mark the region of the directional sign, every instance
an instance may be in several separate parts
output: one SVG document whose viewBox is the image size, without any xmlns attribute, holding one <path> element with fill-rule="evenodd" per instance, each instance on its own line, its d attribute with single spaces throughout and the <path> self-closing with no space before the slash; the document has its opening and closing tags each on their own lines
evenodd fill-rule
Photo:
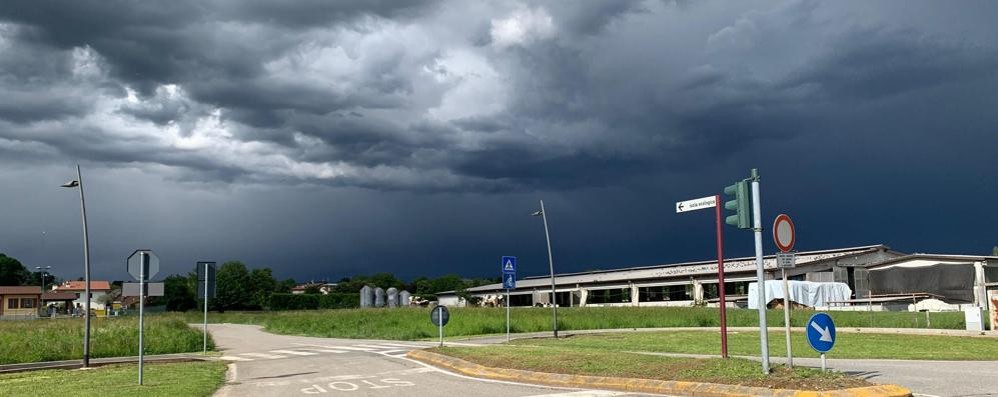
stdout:
<svg viewBox="0 0 998 397">
<path fill-rule="evenodd" d="M 676 212 L 679 213 L 714 207 L 717 205 L 716 196 L 705 197 L 696 199 L 678 202 L 676 204 Z"/>
<path fill-rule="evenodd" d="M 153 296 L 164 296 L 164 283 L 152 283 L 146 282 L 145 297 Z M 140 294 L 141 283 L 123 283 L 122 292 L 122 296 L 139 296 Z"/>
<path fill-rule="evenodd" d="M 814 350 L 820 353 L 825 353 L 831 350 L 835 343 L 836 335 L 836 329 L 832 319 L 827 313 L 820 312 L 811 316 L 807 323 L 807 338 L 810 345 Z"/>
<path fill-rule="evenodd" d="M 159 259 L 151 250 L 145 249 L 135 250 L 127 259 L 127 272 L 139 281 L 147 281 L 156 275 L 159 270 Z M 141 259 L 143 252 L 148 258 L 147 263 L 147 267 L 145 271 L 145 280 L 141 279 L 142 274 L 141 263 Z"/>
<path fill-rule="evenodd" d="M 449 311 L 445 306 L 439 305 L 434 307 L 431 311 L 430 319 L 432 324 L 439 327 L 446 325 L 449 321 Z"/>
<path fill-rule="evenodd" d="M 780 214 L 775 218 L 773 229 L 773 238 L 778 248 L 783 252 L 788 252 L 793 249 L 795 241 L 795 230 L 794 225 L 789 216 L 785 214 Z"/>
</svg>

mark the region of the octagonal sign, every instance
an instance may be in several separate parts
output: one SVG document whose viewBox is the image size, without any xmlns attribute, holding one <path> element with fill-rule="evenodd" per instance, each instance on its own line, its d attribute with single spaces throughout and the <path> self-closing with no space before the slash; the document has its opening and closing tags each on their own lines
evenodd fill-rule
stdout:
<svg viewBox="0 0 998 397">
<path fill-rule="evenodd" d="M 135 250 L 127 259 L 127 272 L 139 281 L 145 281 L 150 279 L 158 273 L 159 269 L 159 259 L 151 250 L 145 249 Z M 147 264 L 148 266 L 145 272 L 145 280 L 141 280 L 142 273 L 141 264 L 143 256 L 147 256 Z"/>
</svg>

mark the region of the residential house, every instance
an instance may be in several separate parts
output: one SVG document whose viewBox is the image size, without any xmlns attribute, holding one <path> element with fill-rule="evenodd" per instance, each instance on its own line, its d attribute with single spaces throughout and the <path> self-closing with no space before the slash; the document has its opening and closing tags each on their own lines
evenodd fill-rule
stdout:
<svg viewBox="0 0 998 397">
<path fill-rule="evenodd" d="M 0 286 L 0 318 L 31 317 L 38 315 L 41 293 L 41 287 L 37 286 Z"/>
<path fill-rule="evenodd" d="M 111 293 L 111 286 L 109 281 L 91 281 L 90 286 L 91 298 L 90 296 L 92 310 L 106 310 L 105 306 L 102 302 L 104 301 L 103 297 Z M 86 299 L 83 295 L 86 286 L 84 281 L 67 281 L 53 288 L 53 291 L 63 293 L 73 293 L 77 294 L 77 299 L 72 302 L 74 306 L 78 303 L 81 307 L 85 306 Z"/>
</svg>

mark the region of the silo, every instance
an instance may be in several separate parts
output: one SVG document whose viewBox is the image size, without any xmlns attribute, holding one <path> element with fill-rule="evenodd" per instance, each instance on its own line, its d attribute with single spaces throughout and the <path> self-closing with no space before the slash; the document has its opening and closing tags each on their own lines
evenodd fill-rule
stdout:
<svg viewBox="0 0 998 397">
<path fill-rule="evenodd" d="M 360 289 L 360 308 L 368 308 L 373 307 L 374 299 L 374 290 L 369 286 L 366 285 Z"/>
<path fill-rule="evenodd" d="M 408 307 L 410 304 L 411 294 L 406 290 L 404 290 L 399 293 L 398 303 L 400 307 Z"/>
<path fill-rule="evenodd" d="M 374 289 L 374 307 L 380 308 L 385 306 L 385 292 L 382 288 L 378 287 Z"/>
<path fill-rule="evenodd" d="M 387 295 L 387 306 L 390 308 L 394 308 L 398 307 L 398 291 L 396 287 L 391 287 L 386 291 Z"/>
</svg>

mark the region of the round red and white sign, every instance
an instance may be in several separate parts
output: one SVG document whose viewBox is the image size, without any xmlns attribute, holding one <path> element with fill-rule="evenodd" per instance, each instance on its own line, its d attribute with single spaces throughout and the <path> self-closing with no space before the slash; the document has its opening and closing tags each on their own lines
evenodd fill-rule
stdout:
<svg viewBox="0 0 998 397">
<path fill-rule="evenodd" d="M 794 225 L 789 216 L 785 214 L 780 214 L 775 218 L 773 229 L 773 236 L 776 246 L 783 252 L 788 252 L 792 250 L 795 242 L 795 230 Z"/>
</svg>

